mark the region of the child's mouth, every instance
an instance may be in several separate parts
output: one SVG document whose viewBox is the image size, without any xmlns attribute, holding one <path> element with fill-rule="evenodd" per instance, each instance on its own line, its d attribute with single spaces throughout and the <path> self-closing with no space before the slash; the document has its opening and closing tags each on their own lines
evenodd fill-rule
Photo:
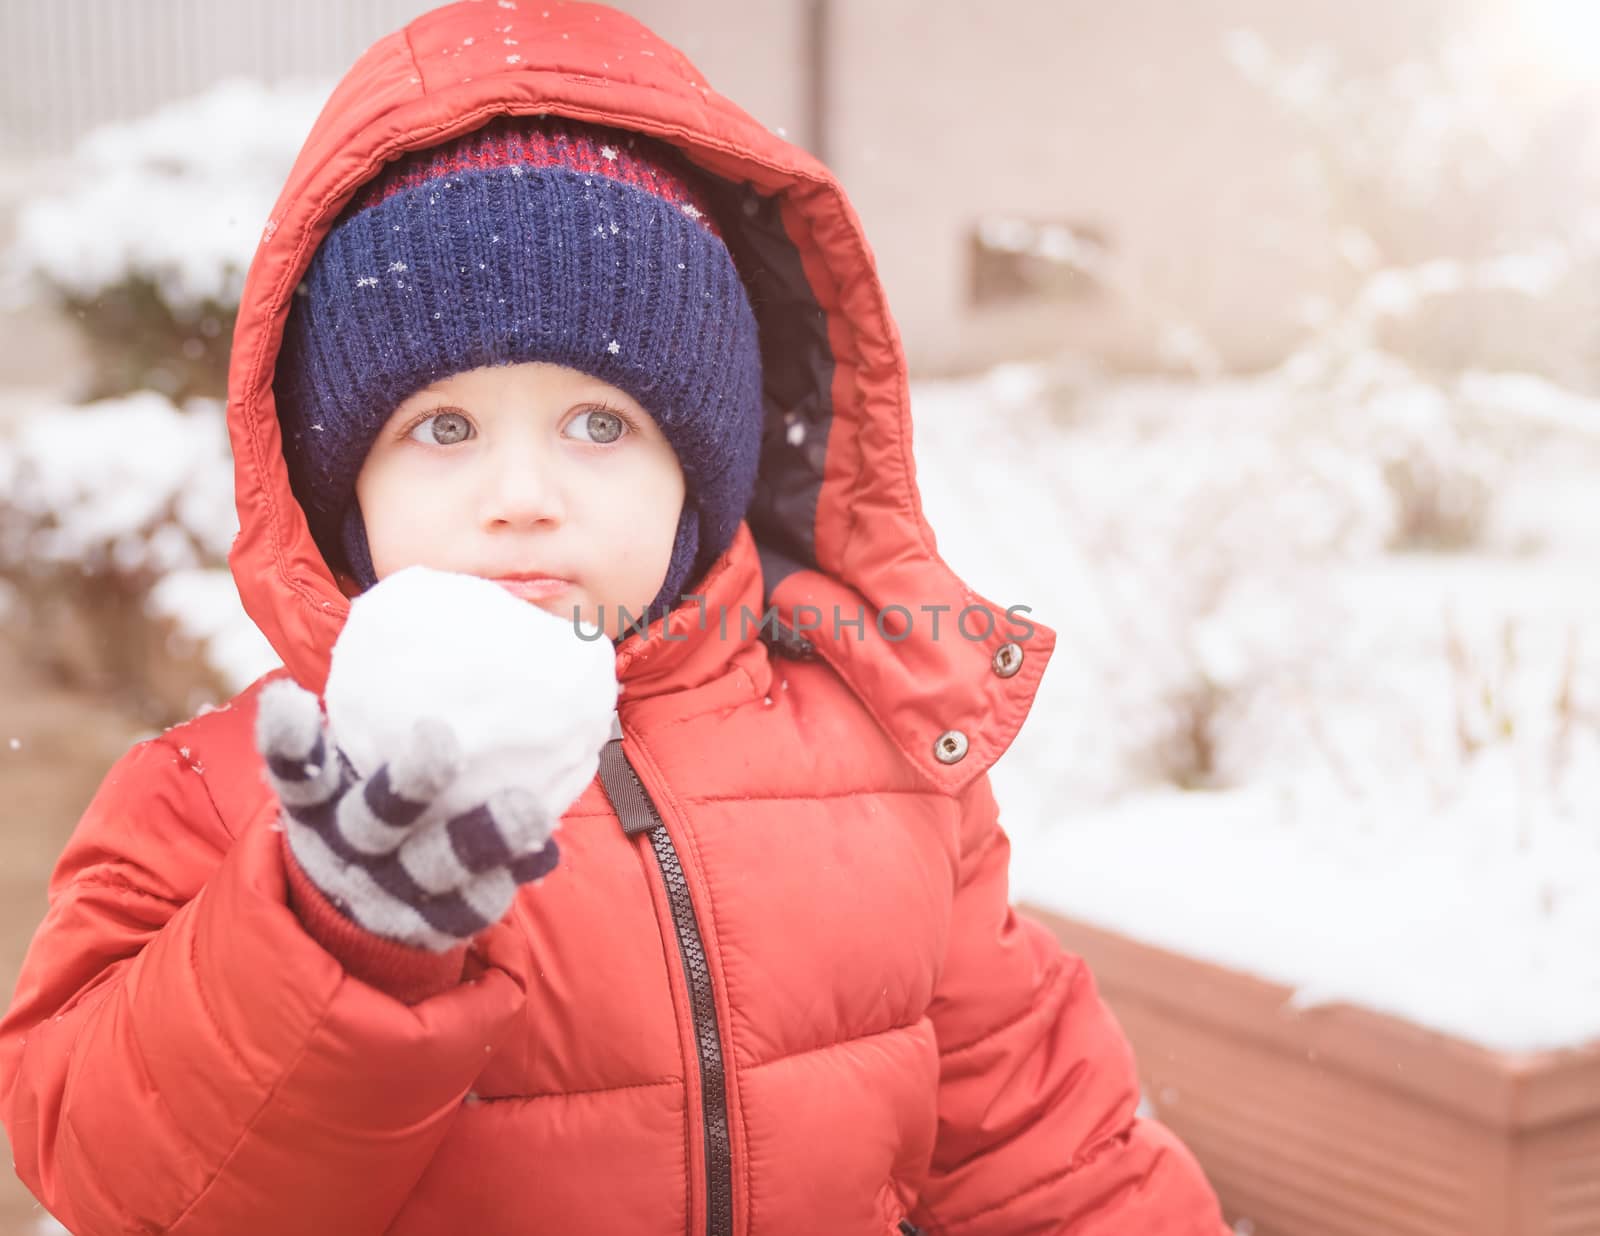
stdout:
<svg viewBox="0 0 1600 1236">
<path fill-rule="evenodd" d="M 499 577 L 491 580 L 518 598 L 529 601 L 543 600 L 557 595 L 571 587 L 571 581 L 552 577 L 528 576 L 530 577 Z"/>
</svg>

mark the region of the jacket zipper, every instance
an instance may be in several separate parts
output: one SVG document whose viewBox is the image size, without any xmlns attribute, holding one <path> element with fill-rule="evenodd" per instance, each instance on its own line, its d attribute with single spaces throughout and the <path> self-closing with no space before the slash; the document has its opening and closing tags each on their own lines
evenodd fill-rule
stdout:
<svg viewBox="0 0 1600 1236">
<path fill-rule="evenodd" d="M 732 1236 L 732 1163 L 725 1071 L 713 987 L 695 911 L 677 850 L 655 806 L 623 749 L 619 719 L 613 718 L 612 736 L 601 751 L 599 769 L 602 785 L 628 837 L 645 832 L 654 851 L 665 884 L 688 988 L 700 1070 L 702 1102 L 702 1132 L 705 1145 L 708 1236 Z"/>
</svg>

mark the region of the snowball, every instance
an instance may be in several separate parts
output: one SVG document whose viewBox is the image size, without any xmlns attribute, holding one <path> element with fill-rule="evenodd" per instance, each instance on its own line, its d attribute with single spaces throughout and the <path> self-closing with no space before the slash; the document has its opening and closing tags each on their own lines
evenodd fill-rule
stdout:
<svg viewBox="0 0 1600 1236">
<path fill-rule="evenodd" d="M 573 622 L 520 599 L 486 579 L 413 566 L 390 575 L 353 601 L 348 619 L 334 647 L 325 696 L 331 734 L 359 773 L 366 775 L 403 751 L 415 724 L 426 717 L 452 726 L 463 758 L 462 774 L 447 795 L 463 810 L 493 791 L 516 785 L 536 795 L 549 813 L 559 816 L 593 779 L 601 747 L 610 735 L 617 694 L 614 650 L 609 640 L 581 638 Z"/>
</svg>

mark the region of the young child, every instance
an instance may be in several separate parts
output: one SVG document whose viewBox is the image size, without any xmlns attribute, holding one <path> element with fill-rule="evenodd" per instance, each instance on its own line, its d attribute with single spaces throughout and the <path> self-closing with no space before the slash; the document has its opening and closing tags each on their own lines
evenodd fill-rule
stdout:
<svg viewBox="0 0 1600 1236">
<path fill-rule="evenodd" d="M 1140 1118 L 1131 1052 L 1081 963 L 1007 908 L 1007 848 L 986 774 L 1026 717 L 1054 641 L 969 590 L 938 557 L 913 482 L 905 361 L 857 219 L 828 171 L 715 94 L 682 56 L 632 20 L 596 5 L 469 0 L 431 12 L 369 49 L 337 88 L 301 152 L 250 271 L 234 337 L 229 408 L 241 528 L 231 561 L 246 606 L 286 666 L 227 705 L 137 746 L 113 768 L 68 845 L 0 1036 L 0 1104 L 21 1178 L 74 1233 L 604 1233 L 747 1236 L 1220 1234 L 1223 1221 L 1196 1163 L 1163 1127 Z M 618 729 L 588 757 L 600 772 L 572 803 L 488 792 L 444 810 L 455 771 L 444 726 L 357 776 L 315 706 L 351 597 L 413 564 L 493 579 L 531 603 L 614 636 Z M 449 659 L 464 636 L 444 623 L 413 656 Z"/>
</svg>

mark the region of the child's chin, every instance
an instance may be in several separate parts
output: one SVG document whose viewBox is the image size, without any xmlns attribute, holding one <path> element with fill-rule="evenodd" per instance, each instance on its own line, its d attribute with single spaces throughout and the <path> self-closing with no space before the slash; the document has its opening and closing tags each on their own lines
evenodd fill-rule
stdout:
<svg viewBox="0 0 1600 1236">
<path fill-rule="evenodd" d="M 546 612 L 570 622 L 582 622 L 592 626 L 592 607 L 574 598 L 570 591 L 556 596 L 534 600 L 530 602 Z"/>
</svg>

